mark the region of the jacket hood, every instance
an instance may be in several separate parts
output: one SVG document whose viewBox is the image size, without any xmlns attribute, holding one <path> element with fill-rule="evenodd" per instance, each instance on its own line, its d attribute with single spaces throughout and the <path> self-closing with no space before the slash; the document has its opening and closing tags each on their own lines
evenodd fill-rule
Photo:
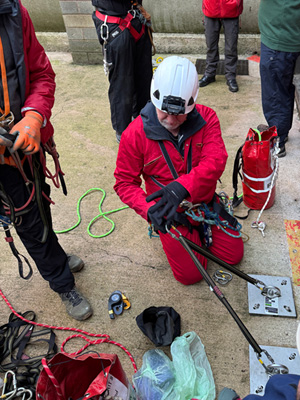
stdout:
<svg viewBox="0 0 300 400">
<path fill-rule="evenodd" d="M 158 141 L 163 140 L 173 141 L 172 138 L 173 135 L 165 128 L 161 125 L 157 117 L 156 109 L 153 104 L 149 101 L 146 105 L 141 111 L 141 116 L 143 123 L 144 130 L 147 138 L 149 139 Z M 178 146 L 182 143 L 188 138 L 193 135 L 203 127 L 207 123 L 199 113 L 195 107 L 188 115 L 186 120 L 180 127 L 178 138 Z"/>
</svg>

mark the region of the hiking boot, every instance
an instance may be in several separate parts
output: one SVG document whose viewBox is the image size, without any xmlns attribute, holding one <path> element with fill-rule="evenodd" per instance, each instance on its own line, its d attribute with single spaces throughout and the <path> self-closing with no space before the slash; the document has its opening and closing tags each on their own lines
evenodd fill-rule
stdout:
<svg viewBox="0 0 300 400">
<path fill-rule="evenodd" d="M 280 148 L 278 155 L 277 153 L 278 158 L 281 158 L 286 156 L 286 152 L 285 145 L 283 142 L 283 144 L 279 146 L 279 150 Z"/>
<path fill-rule="evenodd" d="M 84 320 L 88 318 L 93 314 L 93 310 L 90 304 L 86 298 L 78 291 L 75 286 L 71 291 L 63 293 L 59 293 L 59 295 L 66 308 L 67 313 L 73 318 L 80 321 Z"/>
<path fill-rule="evenodd" d="M 75 255 L 71 254 L 67 254 L 69 267 L 72 273 L 78 272 L 82 270 L 84 266 L 84 263 L 82 259 Z"/>
<path fill-rule="evenodd" d="M 210 84 L 211 83 L 216 81 L 215 76 L 210 76 L 204 75 L 199 81 L 199 87 L 204 87 Z"/>
</svg>

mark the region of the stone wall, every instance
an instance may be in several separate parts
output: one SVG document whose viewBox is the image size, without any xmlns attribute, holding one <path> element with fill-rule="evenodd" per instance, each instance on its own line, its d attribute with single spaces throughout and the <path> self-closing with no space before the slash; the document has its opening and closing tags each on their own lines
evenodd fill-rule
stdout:
<svg viewBox="0 0 300 400">
<path fill-rule="evenodd" d="M 152 16 L 154 32 L 154 40 L 158 54 L 168 54 L 172 53 L 183 54 L 191 54 L 198 55 L 206 53 L 206 46 L 204 34 L 203 19 L 200 0 L 190 0 L 188 3 L 177 0 L 173 0 L 169 1 L 162 6 L 160 0 L 144 0 L 143 4 Z M 99 43 L 91 16 L 94 9 L 90 0 L 59 0 L 60 5 L 69 41 L 70 49 L 75 63 L 81 63 L 96 64 L 102 62 L 102 57 L 101 48 Z M 245 56 L 254 54 L 259 51 L 259 39 L 257 22 L 258 0 L 248 0 L 248 1 L 241 18 L 241 32 L 239 38 L 239 54 Z M 223 54 L 224 44 L 224 38 L 221 34 L 220 45 L 220 53 Z"/>
<path fill-rule="evenodd" d="M 75 63 L 100 63 L 102 59 L 101 50 L 91 16 L 94 9 L 90 0 L 22 0 L 23 5 L 28 9 L 40 41 L 48 51 L 53 51 L 56 47 L 57 51 L 71 51 Z M 181 54 L 204 55 L 206 51 L 203 22 L 203 16 L 201 8 L 201 0 L 191 0 L 187 3 L 180 0 L 170 0 L 163 2 L 159 0 L 144 0 L 143 5 L 152 16 L 153 26 L 155 32 L 154 37 L 157 53 L 162 54 L 176 53 Z M 260 0 L 246 0 L 244 4 L 244 9 L 241 19 L 241 28 L 238 48 L 240 56 L 245 57 L 259 51 L 259 38 L 257 20 L 257 13 Z M 220 45 L 220 53 L 223 54 L 224 38 L 221 34 Z"/>
<path fill-rule="evenodd" d="M 92 19 L 92 13 L 94 9 L 91 3 L 91 0 L 61 0 L 59 1 L 69 41 L 70 50 L 72 54 L 73 60 L 75 63 L 90 64 L 96 64 L 101 62 L 102 58 L 101 48 L 97 37 L 95 28 Z"/>
</svg>

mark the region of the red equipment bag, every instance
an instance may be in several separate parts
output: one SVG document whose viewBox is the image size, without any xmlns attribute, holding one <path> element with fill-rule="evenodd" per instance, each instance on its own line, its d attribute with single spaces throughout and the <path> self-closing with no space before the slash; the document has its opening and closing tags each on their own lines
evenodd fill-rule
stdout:
<svg viewBox="0 0 300 400">
<path fill-rule="evenodd" d="M 277 131 L 275 126 L 261 132 L 251 129 L 249 129 L 244 145 L 239 149 L 235 159 L 233 175 L 233 181 L 234 193 L 233 206 L 239 205 L 237 194 L 237 178 L 240 167 L 242 170 L 243 201 L 245 205 L 251 209 L 258 210 L 270 208 L 274 204 L 276 187 L 275 186 L 275 179 L 274 175 L 277 173 L 276 162 L 277 157 L 276 154 Z M 266 205 L 265 204 L 268 198 L 271 189 L 271 193 L 269 199 Z"/>
<path fill-rule="evenodd" d="M 36 400 L 76 400 L 87 399 L 100 400 L 108 398 L 113 399 L 118 398 L 127 399 L 135 399 L 133 388 L 129 382 L 119 360 L 117 354 L 105 354 L 92 352 L 78 356 L 60 353 L 56 354 L 50 361 L 45 359 L 42 360 L 43 367 L 37 383 L 36 396 Z"/>
</svg>

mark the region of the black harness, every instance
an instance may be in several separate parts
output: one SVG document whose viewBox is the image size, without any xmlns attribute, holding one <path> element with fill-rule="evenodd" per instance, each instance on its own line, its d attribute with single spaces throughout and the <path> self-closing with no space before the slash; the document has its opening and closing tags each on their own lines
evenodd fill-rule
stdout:
<svg viewBox="0 0 300 400">
<path fill-rule="evenodd" d="M 207 206 L 212 208 L 214 212 L 218 214 L 221 218 L 228 222 L 233 228 L 237 228 L 238 222 L 236 218 L 226 211 L 225 206 L 221 198 L 216 192 L 211 201 Z M 199 225 L 192 225 L 188 223 L 188 219 L 183 212 L 183 219 L 185 218 L 187 221 L 186 226 L 191 226 L 191 229 L 196 229 L 199 233 L 202 243 L 209 247 L 212 243 L 211 227 L 207 224 L 203 222 Z M 158 143 L 165 160 L 169 168 L 173 178 L 175 181 L 179 177 L 165 146 L 164 142 L 160 140 Z M 187 163 L 187 174 L 191 172 L 192 166 L 192 141 L 191 141 L 188 154 Z M 153 182 L 157 184 L 161 189 L 165 186 L 157 180 L 154 176 L 150 176 Z"/>
</svg>

